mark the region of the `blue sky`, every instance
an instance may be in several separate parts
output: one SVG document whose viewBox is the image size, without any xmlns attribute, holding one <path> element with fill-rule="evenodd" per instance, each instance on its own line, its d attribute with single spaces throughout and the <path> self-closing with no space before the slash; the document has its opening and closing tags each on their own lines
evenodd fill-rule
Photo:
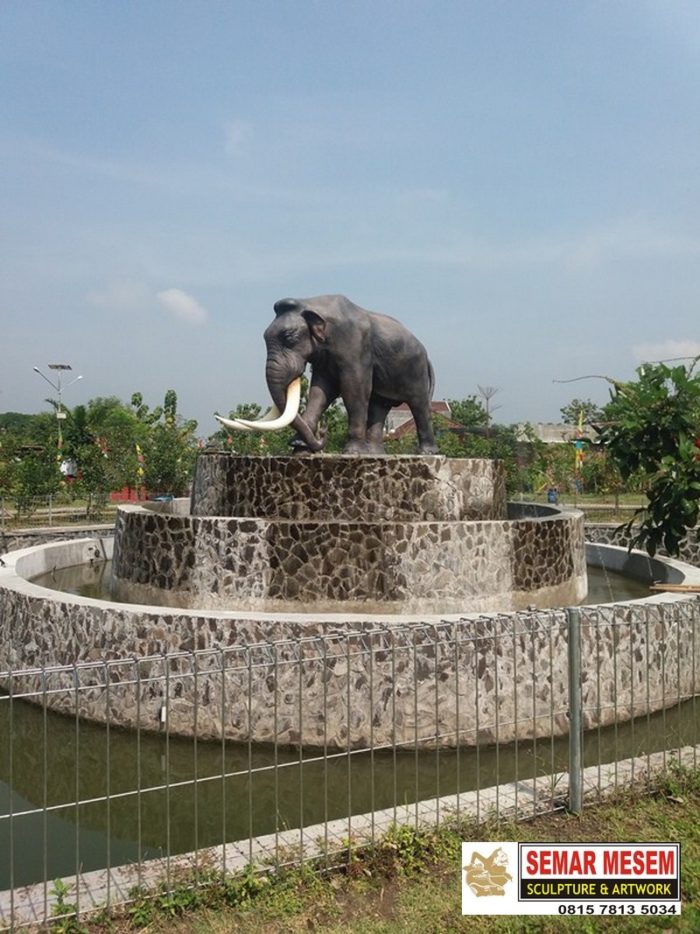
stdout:
<svg viewBox="0 0 700 934">
<path fill-rule="evenodd" d="M 437 373 L 436 398 L 464 397 L 484 385 L 498 386 L 498 421 L 554 420 L 573 395 L 607 400 L 602 381 L 559 385 L 552 381 L 596 372 L 626 378 L 640 361 L 700 353 L 700 4 L 673 0 L 446 2 L 259 0 L 255 2 L 6 0 L 0 6 L 2 212 L 0 264 L 2 355 L 0 411 L 39 411 L 48 389 L 31 367 L 66 361 L 85 378 L 65 392 L 66 404 L 141 391 L 152 406 L 175 387 L 183 414 L 197 418 L 204 436 L 216 429 L 211 415 L 245 401 L 267 402 L 262 335 L 278 298 L 341 292 L 361 306 L 398 316 L 425 342 Z"/>
</svg>

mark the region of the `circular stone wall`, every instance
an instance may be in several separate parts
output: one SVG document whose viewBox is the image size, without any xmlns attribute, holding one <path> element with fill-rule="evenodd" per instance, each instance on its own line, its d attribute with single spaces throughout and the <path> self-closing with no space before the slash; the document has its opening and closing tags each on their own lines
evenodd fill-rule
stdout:
<svg viewBox="0 0 700 934">
<path fill-rule="evenodd" d="M 265 612 L 327 612 L 430 613 L 497 611 L 580 602 L 587 590 L 582 513 L 539 507 L 509 513 L 503 495 L 503 465 L 493 461 L 416 457 L 244 457 L 207 454 L 198 461 L 192 504 L 194 515 L 183 514 L 180 504 L 125 505 L 118 510 L 113 571 L 118 585 L 142 602 L 198 608 L 259 610 Z M 224 514 L 202 514 L 205 509 L 219 508 Z"/>
<path fill-rule="evenodd" d="M 583 551 L 583 516 L 570 514 L 510 522 L 454 522 L 374 523 L 298 521 L 155 515 L 142 506 L 123 506 L 118 511 L 114 571 L 117 582 L 141 602 L 202 608 L 255 609 L 265 611 L 341 611 L 340 603 L 350 612 L 429 613 L 492 611 L 574 603 L 585 597 L 587 580 Z"/>
<path fill-rule="evenodd" d="M 381 616 L 231 613 L 126 605 L 50 591 L 25 579 L 48 570 L 109 557 L 112 540 L 80 540 L 6 554 L 0 570 L 0 685 L 7 690 L 10 668 L 13 693 L 63 712 L 127 728 L 161 730 L 165 715 L 171 734 L 241 741 L 288 743 L 344 749 L 389 746 L 453 746 L 565 734 L 568 729 L 568 613 L 560 609 L 527 611 L 508 615 L 399 618 L 392 622 Z M 660 710 L 698 693 L 697 660 L 700 654 L 700 603 L 694 595 L 668 594 L 625 603 L 580 608 L 584 728 L 589 729 Z M 674 561 L 646 558 L 637 565 L 650 579 L 698 582 L 700 572 Z M 616 549 L 624 563 L 627 550 L 597 547 L 599 561 Z"/>
</svg>

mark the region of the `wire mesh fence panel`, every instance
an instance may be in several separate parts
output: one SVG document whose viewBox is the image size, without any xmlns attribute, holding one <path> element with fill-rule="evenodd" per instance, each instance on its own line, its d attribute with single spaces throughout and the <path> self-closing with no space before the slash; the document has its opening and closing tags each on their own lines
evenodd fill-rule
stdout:
<svg viewBox="0 0 700 934">
<path fill-rule="evenodd" d="M 495 811 L 524 816 L 560 808 L 566 803 L 569 759 L 569 619 L 561 609 L 408 625 L 347 627 L 250 644 L 196 649 L 147 656 L 0 672 L 0 881 L 2 922 L 14 914 L 20 894 L 45 919 L 56 901 L 54 879 L 72 877 L 76 911 L 125 900 L 131 890 L 162 881 L 169 890 L 187 873 L 192 885 L 208 879 L 212 870 L 233 871 L 252 861 L 274 864 L 313 858 L 328 866 L 359 842 L 375 842 L 392 822 L 434 825 L 457 815 L 482 820 Z M 620 785 L 629 775 L 618 763 L 650 762 L 696 744 L 698 601 L 689 599 L 660 603 L 580 608 L 581 713 L 585 794 Z"/>
<path fill-rule="evenodd" d="M 693 762 L 697 762 L 696 700 L 700 687 L 697 662 L 700 645 L 699 608 L 696 597 L 682 600 L 644 602 L 581 608 L 582 678 L 582 710 L 584 734 L 584 765 L 588 770 L 588 791 L 601 794 L 639 777 L 649 785 L 653 770 L 664 770 L 677 761 L 681 749 L 692 748 Z M 626 766 L 621 780 L 620 767 L 628 759 L 630 775 Z"/>
</svg>

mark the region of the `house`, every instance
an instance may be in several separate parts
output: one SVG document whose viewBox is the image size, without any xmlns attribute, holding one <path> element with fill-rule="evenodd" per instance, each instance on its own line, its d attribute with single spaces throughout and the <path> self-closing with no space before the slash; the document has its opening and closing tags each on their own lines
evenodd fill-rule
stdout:
<svg viewBox="0 0 700 934">
<path fill-rule="evenodd" d="M 402 404 L 391 409 L 387 418 L 385 426 L 385 436 L 389 439 L 399 439 L 408 435 L 417 434 L 415 423 L 409 407 L 406 403 Z M 446 400 L 431 402 L 431 409 L 433 416 L 441 416 L 442 420 L 441 424 L 445 429 L 459 433 L 463 433 L 464 427 L 461 423 L 454 421 L 451 417 L 451 412 L 449 404 Z"/>
<path fill-rule="evenodd" d="M 539 423 L 518 424 L 517 429 L 518 441 L 528 442 L 529 438 L 527 431 L 528 426 L 534 433 L 535 438 L 546 444 L 564 444 L 574 442 L 580 438 L 593 443 L 598 443 L 598 432 L 590 425 L 584 424 L 581 433 L 576 424 L 552 423 Z"/>
</svg>

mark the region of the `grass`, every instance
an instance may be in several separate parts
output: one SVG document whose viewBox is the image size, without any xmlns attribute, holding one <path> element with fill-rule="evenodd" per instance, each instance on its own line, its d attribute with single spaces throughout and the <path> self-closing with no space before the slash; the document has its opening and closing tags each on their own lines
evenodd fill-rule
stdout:
<svg viewBox="0 0 700 934">
<path fill-rule="evenodd" d="M 152 934 L 221 934 L 232 931 L 244 934 L 276 934 L 314 931 L 359 934 L 470 932 L 553 932 L 562 930 L 590 932 L 606 929 L 630 931 L 700 931 L 700 773 L 676 769 L 650 797 L 634 791 L 586 808 L 581 818 L 558 812 L 526 822 L 493 822 L 485 826 L 453 825 L 419 833 L 409 828 L 394 828 L 373 850 L 357 851 L 348 865 L 323 875 L 307 867 L 260 876 L 249 873 L 230 879 L 213 878 L 208 888 L 196 889 L 186 886 L 148 898 L 138 896 L 125 913 L 79 924 L 68 919 L 58 922 L 58 930 L 68 934 L 80 932 L 124 934 L 142 929 Z M 460 879 L 462 839 L 541 841 L 680 841 L 682 845 L 682 877 L 683 911 L 681 917 L 505 918 L 462 917 Z"/>
<path fill-rule="evenodd" d="M 8 500 L 0 500 L 0 530 L 9 533 L 28 531 L 39 528 L 103 524 L 112 523 L 116 516 L 116 503 L 89 504 L 84 500 L 77 500 L 73 502 L 58 502 L 49 508 L 45 496 L 38 506 L 34 504 L 18 509 L 15 503 L 10 504 Z"/>
</svg>

